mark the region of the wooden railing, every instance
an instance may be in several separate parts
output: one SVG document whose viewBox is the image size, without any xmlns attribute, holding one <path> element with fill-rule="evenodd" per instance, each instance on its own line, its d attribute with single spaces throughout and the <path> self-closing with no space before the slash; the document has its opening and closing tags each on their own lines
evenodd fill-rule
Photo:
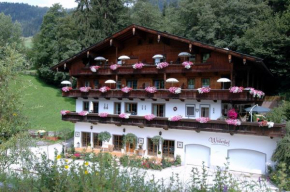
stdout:
<svg viewBox="0 0 290 192">
<path fill-rule="evenodd" d="M 274 124 L 274 127 L 270 128 L 266 127 L 259 127 L 258 122 L 249 123 L 251 122 L 244 122 L 239 126 L 229 125 L 224 121 L 216 120 L 212 120 L 207 123 L 200 123 L 193 119 L 183 119 L 176 122 L 168 121 L 168 118 L 161 117 L 157 117 L 150 121 L 148 121 L 142 116 L 136 116 L 130 115 L 129 119 L 125 119 L 121 118 L 117 115 L 108 115 L 108 117 L 99 117 L 98 114 L 92 113 L 85 116 L 81 116 L 74 112 L 62 116 L 62 120 L 69 121 L 74 123 L 79 122 L 86 122 L 94 124 L 99 124 L 97 123 L 106 124 L 114 124 L 118 126 L 126 125 L 131 126 L 137 126 L 140 128 L 149 127 L 158 128 L 162 128 L 166 130 L 171 129 L 190 130 L 198 132 L 202 131 L 213 132 L 218 132 L 234 134 L 241 134 L 262 136 L 277 137 L 283 137 L 285 134 L 285 124 Z"/>
<path fill-rule="evenodd" d="M 132 65 L 123 65 L 118 67 L 117 70 L 112 70 L 110 69 L 110 65 L 100 66 L 102 67 L 97 70 L 98 71 L 93 73 L 90 69 L 89 67 L 85 67 L 80 70 L 81 71 L 74 72 L 70 72 L 71 77 L 72 76 L 89 75 L 111 75 L 116 74 L 120 75 L 133 74 L 148 74 L 169 73 L 184 73 L 205 72 L 224 72 L 224 71 L 228 72 L 231 70 L 228 68 L 218 68 L 214 65 L 211 63 L 206 63 L 202 64 L 197 64 L 193 65 L 190 69 L 185 69 L 183 65 L 179 64 L 171 64 L 167 67 L 163 69 L 158 69 L 157 70 L 156 65 L 149 64 L 145 64 L 145 66 L 141 69 L 133 69 Z"/>
<path fill-rule="evenodd" d="M 147 99 L 167 99 L 165 100 L 173 99 L 177 99 L 184 100 L 188 99 L 199 100 L 216 100 L 239 101 L 263 101 L 263 99 L 258 98 L 254 98 L 249 92 L 244 90 L 242 93 L 231 93 L 227 90 L 218 89 L 212 90 L 208 93 L 199 94 L 196 89 L 182 89 L 181 94 L 173 94 L 166 89 L 160 89 L 155 93 L 149 93 L 142 89 L 134 89 L 128 93 L 124 93 L 119 89 L 113 89 L 105 93 L 103 93 L 96 89 L 93 89 L 86 93 L 82 92 L 77 89 L 75 89 L 68 92 L 63 92 L 62 95 L 64 97 L 71 97 L 75 98 L 79 97 L 88 98 L 116 98 L 120 99 L 125 98 L 130 99 L 134 99 L 138 98 L 142 100 Z"/>
</svg>

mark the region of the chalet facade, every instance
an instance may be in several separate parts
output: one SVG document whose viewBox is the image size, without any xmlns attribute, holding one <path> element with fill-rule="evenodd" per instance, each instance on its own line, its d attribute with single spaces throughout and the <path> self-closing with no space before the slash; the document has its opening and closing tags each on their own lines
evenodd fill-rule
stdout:
<svg viewBox="0 0 290 192">
<path fill-rule="evenodd" d="M 108 131 L 112 136 L 108 144 L 114 145 L 114 150 L 119 151 L 123 149 L 133 151 L 141 144 L 146 156 L 156 156 L 157 148 L 152 143 L 151 138 L 157 135 L 161 135 L 165 142 L 159 146 L 162 156 L 173 157 L 180 154 L 183 164 L 201 165 L 203 160 L 206 166 L 223 166 L 227 158 L 229 158 L 231 170 L 265 174 L 266 166 L 272 163 L 270 159 L 279 138 L 283 136 L 283 124 L 275 124 L 271 129 L 256 122 L 242 121 L 240 125 L 238 121 L 231 123 L 227 122 L 221 117 L 226 116 L 230 109 L 235 108 L 241 118 L 246 114 L 244 109 L 263 102 L 263 92 L 267 92 L 268 85 L 271 81 L 272 75 L 261 59 L 240 53 L 220 48 L 135 25 L 132 25 L 123 30 L 84 50 L 72 57 L 54 66 L 52 70 L 69 72 L 70 76 L 77 78 L 76 88 L 63 91 L 63 96 L 76 98 L 76 112 L 70 112 L 62 116 L 63 120 L 75 123 L 75 136 L 74 141 L 75 147 L 86 147 L 90 144 L 96 148 L 101 147 L 102 143 L 98 139 L 98 133 Z M 122 136 L 128 133 L 134 133 L 138 139 L 137 143 L 131 146 L 123 145 Z M 237 93 L 230 92 L 229 88 L 236 86 L 250 88 L 242 90 Z M 231 82 L 218 82 L 221 78 L 228 79 Z"/>
</svg>

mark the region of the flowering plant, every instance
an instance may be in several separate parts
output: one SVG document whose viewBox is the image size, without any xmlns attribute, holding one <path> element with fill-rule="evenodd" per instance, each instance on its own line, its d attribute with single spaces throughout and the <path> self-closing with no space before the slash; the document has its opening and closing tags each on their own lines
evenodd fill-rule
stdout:
<svg viewBox="0 0 290 192">
<path fill-rule="evenodd" d="M 80 91 L 83 92 L 89 92 L 91 89 L 91 87 L 80 87 Z"/>
<path fill-rule="evenodd" d="M 145 117 L 145 119 L 149 121 L 154 119 L 156 116 L 154 114 L 151 114 L 143 116 Z"/>
<path fill-rule="evenodd" d="M 159 69 L 161 69 L 167 67 L 169 64 L 166 62 L 160 62 L 162 63 L 158 63 L 156 68 Z"/>
<path fill-rule="evenodd" d="M 134 69 L 142 69 L 144 65 L 143 63 L 137 63 L 132 66 Z"/>
<path fill-rule="evenodd" d="M 128 86 L 124 87 L 120 90 L 125 93 L 129 93 L 132 89 L 131 87 L 126 87 Z"/>
<path fill-rule="evenodd" d="M 190 69 L 193 64 L 194 63 L 189 61 L 185 61 L 181 64 L 187 69 Z"/>
<path fill-rule="evenodd" d="M 269 122 L 265 120 L 264 121 L 258 122 L 259 126 L 261 127 L 268 126 L 268 128 L 272 128 L 274 126 L 274 122 Z"/>
<path fill-rule="evenodd" d="M 100 67 L 101 66 L 91 66 L 90 69 L 92 72 L 96 72 Z"/>
<path fill-rule="evenodd" d="M 182 119 L 182 116 L 180 115 L 176 115 L 178 116 L 169 117 L 168 120 L 171 121 L 178 121 Z"/>
<path fill-rule="evenodd" d="M 242 87 L 234 86 L 229 89 L 231 93 L 240 93 L 245 89 Z"/>
<path fill-rule="evenodd" d="M 72 88 L 72 87 L 63 87 L 62 90 L 64 92 L 68 92 L 73 89 Z"/>
<path fill-rule="evenodd" d="M 78 112 L 78 115 L 82 116 L 86 116 L 88 113 L 88 111 L 80 111 L 82 112 Z"/>
<path fill-rule="evenodd" d="M 152 87 L 148 86 L 150 87 L 146 87 L 145 90 L 150 93 L 153 93 L 157 92 L 157 88 L 153 86 Z"/>
<path fill-rule="evenodd" d="M 116 70 L 119 66 L 116 64 L 112 64 L 114 65 L 110 65 L 110 69 L 112 70 Z"/>
<path fill-rule="evenodd" d="M 211 120 L 210 119 L 209 117 L 199 117 L 201 118 L 196 118 L 196 122 L 197 121 L 200 123 L 206 123 Z"/>
<path fill-rule="evenodd" d="M 232 119 L 236 119 L 238 115 L 238 113 L 234 110 L 236 109 L 230 109 L 227 114 L 228 118 Z"/>
<path fill-rule="evenodd" d="M 118 115 L 120 116 L 118 117 L 128 119 L 130 115 L 131 114 L 126 113 L 122 113 Z"/>
<path fill-rule="evenodd" d="M 103 93 L 104 93 L 110 90 L 110 89 L 112 89 L 107 86 L 104 86 L 100 88 L 99 91 Z"/>
<path fill-rule="evenodd" d="M 170 87 L 169 90 L 169 92 L 176 94 L 180 94 L 181 92 L 181 88 L 177 87 Z"/>
<path fill-rule="evenodd" d="M 241 125 L 241 121 L 237 119 L 228 119 L 224 120 L 226 121 L 228 125 L 235 125 L 236 126 Z"/>
<path fill-rule="evenodd" d="M 71 112 L 68 110 L 62 110 L 61 113 L 62 115 L 66 115 L 67 114 Z"/>
<path fill-rule="evenodd" d="M 200 94 L 207 93 L 209 93 L 211 89 L 212 88 L 206 87 L 201 87 L 203 88 L 199 88 L 197 89 Z"/>
<path fill-rule="evenodd" d="M 99 113 L 99 117 L 107 117 L 108 115 L 108 113 Z"/>
<path fill-rule="evenodd" d="M 249 93 L 253 95 L 253 97 L 262 98 L 266 95 L 265 94 L 264 92 L 259 90 L 255 90 L 254 88 L 250 88 L 250 92 Z"/>
</svg>

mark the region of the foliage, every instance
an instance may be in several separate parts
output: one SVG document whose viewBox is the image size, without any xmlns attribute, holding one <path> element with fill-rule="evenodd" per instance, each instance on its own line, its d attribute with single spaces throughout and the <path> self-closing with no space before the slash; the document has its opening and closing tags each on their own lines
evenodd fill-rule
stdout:
<svg viewBox="0 0 290 192">
<path fill-rule="evenodd" d="M 105 131 L 104 132 L 100 132 L 98 135 L 98 140 L 102 141 L 107 142 L 110 140 L 111 136 L 111 134 L 109 132 Z"/>
<path fill-rule="evenodd" d="M 19 23 L 17 22 L 13 23 L 11 17 L 9 16 L 4 15 L 4 13 L 0 13 L 0 46 L 3 46 L 7 44 L 11 44 L 14 43 L 20 45 L 21 39 L 20 40 L 21 34 L 21 27 Z"/>
<path fill-rule="evenodd" d="M 283 101 L 281 105 L 277 107 L 272 109 L 266 116 L 268 120 L 277 123 L 281 123 L 285 121 L 289 121 L 290 119 L 290 102 L 288 101 Z"/>
<path fill-rule="evenodd" d="M 126 134 L 123 138 L 123 143 L 125 144 L 130 143 L 128 144 L 133 144 L 137 142 L 137 136 L 136 135 L 132 133 L 130 133 Z"/>
<path fill-rule="evenodd" d="M 160 154 L 162 153 L 159 151 L 159 147 L 161 147 L 158 145 L 163 144 L 164 140 L 161 136 L 157 135 L 158 136 L 153 136 L 155 137 L 151 138 L 151 142 L 152 140 L 153 144 L 157 146 L 157 153 Z"/>
</svg>

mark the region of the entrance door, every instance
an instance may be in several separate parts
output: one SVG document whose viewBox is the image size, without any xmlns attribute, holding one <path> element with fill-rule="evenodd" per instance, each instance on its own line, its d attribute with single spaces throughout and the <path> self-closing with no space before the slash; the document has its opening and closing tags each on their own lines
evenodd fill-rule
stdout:
<svg viewBox="0 0 290 192">
<path fill-rule="evenodd" d="M 157 155 L 157 145 L 154 145 L 151 139 L 152 138 L 147 138 L 147 143 L 148 155 L 155 156 Z"/>
<path fill-rule="evenodd" d="M 202 162 L 204 162 L 207 167 L 209 166 L 210 156 L 210 148 L 205 146 L 193 144 L 191 145 L 186 145 L 186 147 L 185 152 L 186 152 L 185 156 L 186 164 L 202 166 Z"/>
<path fill-rule="evenodd" d="M 123 147 L 123 136 L 121 135 L 113 135 L 114 150 L 118 151 L 122 151 L 121 150 Z"/>
<path fill-rule="evenodd" d="M 98 138 L 98 133 L 94 133 L 93 136 L 93 140 L 94 148 L 101 148 L 102 144 L 102 140 L 101 142 Z"/>
<path fill-rule="evenodd" d="M 88 147 L 91 141 L 91 133 L 89 132 L 82 132 L 82 147 Z"/>
<path fill-rule="evenodd" d="M 135 143 L 132 144 L 126 143 L 126 152 L 134 153 L 136 147 Z"/>
<path fill-rule="evenodd" d="M 164 140 L 162 147 L 162 150 L 163 156 L 170 157 L 174 157 L 175 145 L 175 141 L 171 140 Z"/>
</svg>

